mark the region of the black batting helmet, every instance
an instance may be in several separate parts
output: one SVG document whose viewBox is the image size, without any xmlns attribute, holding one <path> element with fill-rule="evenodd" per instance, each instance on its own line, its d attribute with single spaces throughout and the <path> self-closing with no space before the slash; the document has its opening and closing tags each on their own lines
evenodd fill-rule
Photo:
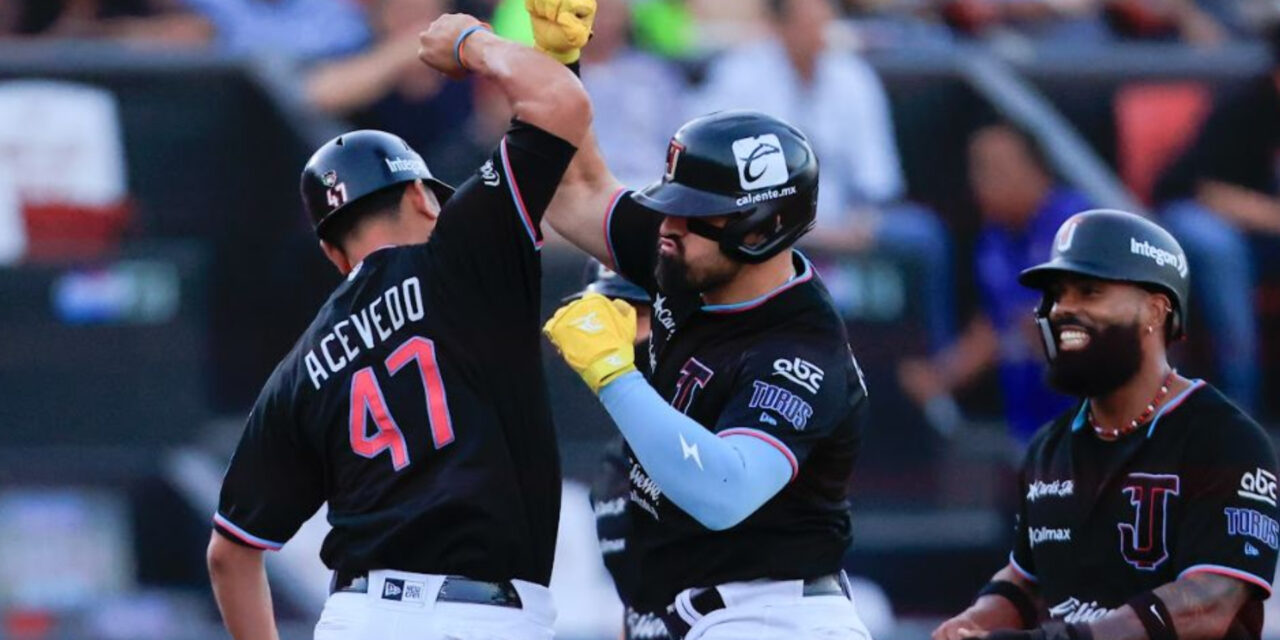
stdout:
<svg viewBox="0 0 1280 640">
<path fill-rule="evenodd" d="M 815 225 L 819 174 L 817 157 L 804 134 L 785 122 L 759 112 L 721 111 L 697 118 L 680 127 L 669 144 L 666 171 L 662 180 L 631 196 L 640 204 L 668 216 L 688 218 L 689 231 L 718 242 L 722 253 L 742 262 L 760 263 L 783 251 Z M 698 218 L 725 215 L 734 217 L 721 229 Z M 748 243 L 747 236 L 758 233 L 760 239 Z"/>
<path fill-rule="evenodd" d="M 1043 291 L 1056 274 L 1067 273 L 1083 275 L 1106 280 L 1127 282 L 1158 290 L 1168 295 L 1173 305 L 1172 316 L 1166 331 L 1167 340 L 1175 340 L 1185 336 L 1187 307 L 1189 296 L 1189 270 L 1186 255 L 1175 238 L 1156 223 L 1135 214 L 1114 210 L 1090 210 L 1072 216 L 1058 229 L 1049 261 L 1023 271 L 1019 277 L 1020 284 Z M 1042 323 L 1042 329 L 1047 330 L 1047 317 L 1052 302 L 1046 298 L 1037 311 L 1037 317 Z M 1052 347 L 1051 335 L 1046 346 Z"/>
<path fill-rule="evenodd" d="M 381 189 L 421 179 L 433 192 L 442 205 L 452 194 L 453 189 L 433 176 L 423 160 L 404 140 L 392 134 L 375 130 L 357 130 L 340 135 L 321 146 L 308 161 L 302 173 L 300 188 L 303 201 L 313 221 L 317 234 L 322 236 L 325 226 L 352 203 Z"/>
<path fill-rule="evenodd" d="M 627 280 L 617 273 L 593 258 L 589 258 L 584 269 L 583 280 L 583 289 L 565 298 L 565 302 L 578 299 L 589 293 L 597 293 L 609 298 L 621 299 L 636 304 L 642 304 L 647 305 L 652 303 L 651 295 L 639 286 Z"/>
</svg>

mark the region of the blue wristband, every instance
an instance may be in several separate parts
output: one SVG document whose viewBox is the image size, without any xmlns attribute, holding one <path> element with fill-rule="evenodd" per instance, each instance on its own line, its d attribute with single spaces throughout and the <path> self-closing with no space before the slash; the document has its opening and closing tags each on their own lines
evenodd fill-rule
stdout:
<svg viewBox="0 0 1280 640">
<path fill-rule="evenodd" d="M 462 31 L 455 42 L 454 51 L 455 60 L 462 69 L 467 69 L 461 58 L 461 51 L 464 43 L 467 38 L 479 30 L 484 30 L 492 33 L 492 29 L 488 26 L 484 24 L 476 24 Z"/>
</svg>

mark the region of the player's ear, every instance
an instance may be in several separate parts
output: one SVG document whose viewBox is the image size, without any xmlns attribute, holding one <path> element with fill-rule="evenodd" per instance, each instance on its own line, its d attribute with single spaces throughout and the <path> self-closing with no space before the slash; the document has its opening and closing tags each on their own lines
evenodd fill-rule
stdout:
<svg viewBox="0 0 1280 640">
<path fill-rule="evenodd" d="M 1146 324 L 1151 328 L 1150 332 L 1163 332 L 1167 324 L 1172 311 L 1172 304 L 1168 296 L 1161 292 L 1152 292 L 1147 296 L 1146 305 Z"/>
<path fill-rule="evenodd" d="M 334 265 L 344 277 L 350 272 L 352 268 L 349 260 L 341 248 L 322 239 L 318 241 L 322 250 L 326 256 Z"/>
<path fill-rule="evenodd" d="M 425 186 L 421 180 L 414 180 L 406 190 L 402 202 L 402 206 L 407 206 L 413 212 L 427 217 L 433 221 L 439 216 L 441 207 L 433 192 Z"/>
</svg>

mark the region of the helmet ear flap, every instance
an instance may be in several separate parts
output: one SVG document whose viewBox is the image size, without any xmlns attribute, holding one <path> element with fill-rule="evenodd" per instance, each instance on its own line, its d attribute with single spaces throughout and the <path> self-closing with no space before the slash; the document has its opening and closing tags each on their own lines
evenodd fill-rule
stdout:
<svg viewBox="0 0 1280 640">
<path fill-rule="evenodd" d="M 816 220 L 810 215 L 807 220 L 794 220 L 805 214 L 796 207 L 788 208 L 761 206 L 747 211 L 727 224 L 718 240 L 722 252 L 735 259 L 750 264 L 756 264 L 766 261 L 791 246 L 802 236 L 815 226 Z M 748 244 L 747 237 L 753 234 L 759 234 L 764 238 L 756 244 Z"/>
</svg>

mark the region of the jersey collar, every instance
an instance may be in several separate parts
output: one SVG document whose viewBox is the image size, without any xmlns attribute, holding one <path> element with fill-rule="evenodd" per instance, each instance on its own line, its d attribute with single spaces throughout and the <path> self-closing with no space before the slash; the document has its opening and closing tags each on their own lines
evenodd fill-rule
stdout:
<svg viewBox="0 0 1280 640">
<path fill-rule="evenodd" d="M 1179 406 L 1193 393 L 1207 384 L 1201 379 L 1192 379 L 1189 387 L 1181 392 L 1162 407 L 1155 415 L 1151 422 L 1146 435 L 1148 439 L 1152 436 L 1159 421 L 1164 415 Z M 1087 413 L 1090 403 L 1086 398 L 1082 403 L 1071 424 L 1071 429 L 1073 433 L 1082 429 L 1087 423 Z"/>
<path fill-rule="evenodd" d="M 809 259 L 797 250 L 792 250 L 795 256 L 793 261 L 797 268 L 797 274 L 778 287 L 762 295 L 743 302 L 714 305 L 702 305 L 701 309 L 705 312 L 719 314 L 737 313 L 751 310 L 761 306 L 785 292 L 812 279 L 815 271 Z"/>
<path fill-rule="evenodd" d="M 374 249 L 367 254 L 366 257 L 354 266 L 347 276 L 347 281 L 354 280 L 363 267 L 364 263 L 374 254 L 388 248 L 393 248 L 397 245 L 391 244 L 384 244 Z"/>
</svg>

